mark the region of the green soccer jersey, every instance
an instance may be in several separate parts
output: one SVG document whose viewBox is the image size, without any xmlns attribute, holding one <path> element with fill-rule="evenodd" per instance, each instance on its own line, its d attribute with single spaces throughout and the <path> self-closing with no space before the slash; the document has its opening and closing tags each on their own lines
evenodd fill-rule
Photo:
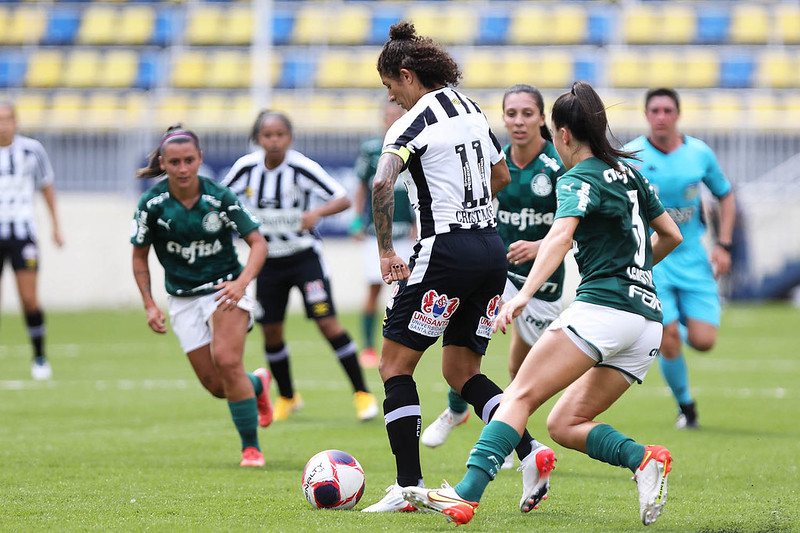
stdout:
<svg viewBox="0 0 800 533">
<path fill-rule="evenodd" d="M 367 234 L 376 236 L 373 215 L 371 197 L 372 186 L 377 167 L 378 160 L 382 152 L 383 144 L 383 138 L 376 138 L 365 141 L 361 146 L 359 155 L 355 165 L 355 172 L 362 183 L 366 185 L 367 194 L 365 199 L 364 214 L 364 222 Z M 403 180 L 399 179 L 395 181 L 394 196 L 394 212 L 392 230 L 392 239 L 408 238 L 415 221 L 415 217 Z"/>
<path fill-rule="evenodd" d="M 565 171 L 560 158 L 551 142 L 546 141 L 543 151 L 524 168 L 520 169 L 513 163 L 510 153 L 510 145 L 504 148 L 512 182 L 497 194 L 498 205 L 497 214 L 497 229 L 507 249 L 510 244 L 518 240 L 535 241 L 542 239 L 551 227 L 556 213 L 556 198 L 555 189 L 557 180 Z M 564 267 L 563 262 L 549 279 L 541 287 L 534 297 L 546 301 L 555 301 L 562 296 L 564 277 Z M 525 263 L 516 265 L 508 263 L 508 277 L 517 288 L 521 288 L 532 266 L 533 260 Z"/>
<path fill-rule="evenodd" d="M 649 221 L 665 212 L 653 188 L 639 172 L 623 165 L 618 171 L 596 158 L 590 158 L 579 163 L 560 178 L 557 185 L 558 208 L 555 217 L 581 217 L 574 234 L 573 248 L 581 277 L 576 296 L 577 300 L 628 311 L 658 322 L 662 320 L 661 304 L 657 297 L 652 275 L 652 252 Z"/>
<path fill-rule="evenodd" d="M 167 293 L 176 296 L 194 296 L 215 292 L 214 286 L 224 281 L 236 279 L 243 269 L 237 258 L 232 231 L 243 237 L 260 226 L 258 220 L 242 206 L 232 191 L 212 180 L 200 177 L 200 198 L 192 208 L 188 209 L 169 194 L 167 179 L 162 180 L 142 195 L 133 220 L 131 241 L 134 246 L 153 246 L 157 256 L 165 271 L 165 282 Z"/>
</svg>

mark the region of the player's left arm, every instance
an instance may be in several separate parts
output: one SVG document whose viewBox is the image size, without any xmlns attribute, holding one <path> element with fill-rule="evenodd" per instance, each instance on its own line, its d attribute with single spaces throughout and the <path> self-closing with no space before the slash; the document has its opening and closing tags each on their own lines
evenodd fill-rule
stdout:
<svg viewBox="0 0 800 533">
<path fill-rule="evenodd" d="M 736 207 L 734 194 L 732 190 L 727 194 L 719 199 L 719 223 L 718 240 L 712 251 L 711 258 L 712 266 L 716 277 L 727 274 L 730 270 L 731 266 L 731 254 L 733 239 L 733 235 L 736 213 Z"/>
<path fill-rule="evenodd" d="M 507 165 L 505 159 L 501 159 L 496 163 L 491 166 L 491 176 L 490 181 L 492 197 L 496 196 L 498 192 L 508 185 L 511 181 L 510 173 Z"/>
<path fill-rule="evenodd" d="M 61 247 L 63 244 L 63 240 L 60 229 L 59 219 L 57 214 L 54 185 L 48 184 L 41 188 L 51 219 L 53 239 L 57 246 Z"/>
<path fill-rule="evenodd" d="M 405 164 L 403 154 L 407 158 L 410 154 L 407 149 L 404 148 L 385 152 L 380 156 L 373 185 L 372 198 L 373 216 L 379 252 L 382 279 L 388 284 L 393 282 L 408 279 L 410 271 L 405 261 L 396 254 L 393 245 L 392 233 L 394 210 L 394 185 Z"/>
</svg>

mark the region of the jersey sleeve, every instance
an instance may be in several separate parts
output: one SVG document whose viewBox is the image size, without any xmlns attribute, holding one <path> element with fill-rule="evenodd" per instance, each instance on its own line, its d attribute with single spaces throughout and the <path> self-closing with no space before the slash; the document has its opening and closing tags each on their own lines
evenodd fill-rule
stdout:
<svg viewBox="0 0 800 533">
<path fill-rule="evenodd" d="M 150 229 L 150 223 L 157 217 L 148 208 L 146 196 L 142 196 L 139 201 L 131 225 L 131 233 L 130 242 L 135 246 L 142 247 L 152 245 L 152 237 Z"/>
<path fill-rule="evenodd" d="M 222 194 L 222 209 L 227 215 L 227 223 L 232 230 L 236 232 L 241 236 L 245 236 L 260 226 L 260 222 L 239 200 L 233 191 L 226 187 Z"/>
<path fill-rule="evenodd" d="M 574 175 L 564 175 L 558 179 L 556 189 L 557 207 L 555 218 L 572 217 L 584 217 L 600 206 L 600 192 L 595 185 L 594 188 L 589 182 L 581 179 Z"/>
<path fill-rule="evenodd" d="M 34 140 L 32 147 L 32 154 L 35 160 L 34 171 L 34 178 L 36 187 L 40 189 L 52 184 L 54 180 L 54 171 L 48 155 L 43 146 L 40 142 Z"/>
<path fill-rule="evenodd" d="M 307 159 L 302 168 L 297 168 L 298 184 L 303 190 L 320 198 L 324 201 L 348 195 L 346 189 L 319 164 L 312 160 Z"/>
<path fill-rule="evenodd" d="M 491 158 L 490 156 L 491 165 L 495 165 L 502 160 L 505 160 L 505 152 L 502 150 L 502 146 L 493 132 L 489 127 L 488 134 L 490 139 L 491 145 Z"/>
<path fill-rule="evenodd" d="M 243 160 L 245 158 L 239 158 L 234 164 L 220 182 L 223 185 L 227 187 L 234 192 L 234 194 L 240 197 L 245 194 L 248 184 L 249 170 L 253 167 L 248 167 Z"/>
<path fill-rule="evenodd" d="M 716 198 L 721 198 L 728 194 L 731 189 L 731 185 L 721 169 L 717 159 L 710 147 L 704 144 L 704 153 L 706 160 L 706 171 L 702 181 Z"/>
</svg>

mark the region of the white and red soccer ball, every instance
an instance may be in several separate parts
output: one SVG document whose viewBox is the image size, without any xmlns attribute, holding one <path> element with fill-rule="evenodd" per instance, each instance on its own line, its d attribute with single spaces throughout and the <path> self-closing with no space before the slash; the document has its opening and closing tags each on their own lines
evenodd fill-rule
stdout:
<svg viewBox="0 0 800 533">
<path fill-rule="evenodd" d="M 350 509 L 356 505 L 362 496 L 365 488 L 365 476 L 362 467 L 354 457 L 343 451 L 330 449 L 315 454 L 307 463 L 302 474 L 302 490 L 309 503 L 315 508 L 338 509 Z"/>
</svg>

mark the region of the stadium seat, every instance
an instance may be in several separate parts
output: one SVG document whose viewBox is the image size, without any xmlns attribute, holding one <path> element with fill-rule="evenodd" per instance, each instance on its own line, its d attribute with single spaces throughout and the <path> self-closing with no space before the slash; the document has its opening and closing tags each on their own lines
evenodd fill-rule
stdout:
<svg viewBox="0 0 800 533">
<path fill-rule="evenodd" d="M 689 5 L 674 3 L 668 3 L 662 7 L 659 19 L 660 33 L 660 37 L 659 42 L 666 44 L 688 44 L 694 42 L 696 37 L 697 23 L 697 19 L 695 9 Z"/>
<path fill-rule="evenodd" d="M 781 43 L 786 44 L 800 44 L 800 5 L 793 3 L 781 3 L 773 8 L 773 18 L 775 22 L 774 27 L 774 33 Z"/>
<path fill-rule="evenodd" d="M 197 111 L 191 106 L 189 95 L 182 92 L 174 92 L 166 95 L 159 100 L 155 107 L 155 116 L 157 116 L 160 124 L 158 129 L 164 129 L 168 126 L 179 122 L 191 128 L 197 119 L 199 120 Z"/>
<path fill-rule="evenodd" d="M 394 8 L 391 6 L 383 7 L 379 10 L 373 10 L 372 17 L 371 30 L 368 36 L 368 40 L 366 44 L 384 44 L 389 38 L 389 30 L 391 25 L 403 19 L 403 12 L 398 8 Z"/>
<path fill-rule="evenodd" d="M 784 50 L 766 50 L 760 54 L 756 71 L 755 82 L 756 87 L 767 88 L 783 89 L 792 88 L 800 88 L 800 56 L 797 52 L 791 53 Z"/>
<path fill-rule="evenodd" d="M 283 64 L 280 77 L 277 83 L 277 87 L 282 88 L 304 88 L 313 87 L 317 61 L 315 56 L 311 53 L 295 52 L 290 51 L 283 55 Z"/>
<path fill-rule="evenodd" d="M 613 15 L 605 8 L 596 8 L 589 11 L 587 19 L 587 44 L 600 45 L 604 45 L 610 42 L 613 24 Z"/>
<path fill-rule="evenodd" d="M 382 86 L 376 68 L 377 52 L 355 52 L 345 49 L 335 49 L 322 54 L 319 61 L 316 76 L 315 86 L 322 88 L 367 88 L 376 89 Z"/>
<path fill-rule="evenodd" d="M 741 99 L 738 95 L 731 92 L 717 91 L 710 98 L 710 106 L 708 119 L 716 126 L 721 127 L 735 127 L 741 125 L 743 120 Z"/>
<path fill-rule="evenodd" d="M 720 64 L 720 77 L 719 86 L 726 88 L 748 88 L 753 85 L 752 80 L 755 69 L 755 64 L 753 58 L 749 53 L 740 52 L 725 55 Z"/>
<path fill-rule="evenodd" d="M 157 120 L 153 119 L 153 114 L 155 110 L 155 106 L 152 100 L 152 96 L 148 93 L 140 91 L 129 91 L 121 96 L 121 104 L 120 125 L 147 125 L 150 127 L 166 128 L 169 124 L 165 124 L 159 117 Z"/>
<path fill-rule="evenodd" d="M 505 44 L 507 39 L 507 33 L 509 29 L 511 20 L 508 14 L 494 12 L 495 10 L 488 9 L 479 16 L 478 33 L 476 45 L 498 45 Z"/>
<path fill-rule="evenodd" d="M 747 123 L 760 127 L 764 127 L 768 128 L 777 125 L 783 121 L 782 114 L 780 108 L 781 105 L 777 98 L 770 92 L 759 92 L 749 96 L 747 100 L 747 106 L 748 114 Z"/>
<path fill-rule="evenodd" d="M 593 85 L 597 85 L 598 81 L 597 76 L 597 62 L 594 55 L 582 53 L 578 53 L 574 55 L 573 70 L 573 81 L 580 80 L 586 81 Z"/>
<path fill-rule="evenodd" d="M 327 42 L 328 17 L 325 10 L 306 2 L 296 13 L 294 27 L 291 39 L 291 44 L 302 44 L 323 43 Z"/>
<path fill-rule="evenodd" d="M 412 3 L 406 14 L 408 20 L 413 21 L 419 35 L 435 36 L 435 40 L 444 44 L 471 44 L 476 41 L 478 34 L 478 17 L 473 11 L 457 5 L 446 4 L 442 6 L 432 4 Z"/>
<path fill-rule="evenodd" d="M 170 69 L 171 73 L 171 86 L 178 88 L 198 88 L 204 86 L 205 82 L 205 75 L 207 66 L 205 61 L 206 53 L 196 50 L 190 50 L 175 55 Z"/>
<path fill-rule="evenodd" d="M 370 29 L 371 17 L 370 9 L 364 5 L 350 5 L 346 4 L 338 9 L 336 13 L 330 17 L 334 20 L 329 21 L 329 42 L 332 44 L 353 45 L 365 43 Z"/>
<path fill-rule="evenodd" d="M 218 92 L 204 91 L 195 98 L 193 108 L 197 111 L 192 120 L 191 127 L 208 127 L 212 128 L 217 127 L 222 123 L 230 125 L 230 99 L 228 95 Z"/>
<path fill-rule="evenodd" d="M 18 4 L 15 8 L 8 13 L 6 26 L 6 30 L 0 34 L 0 44 L 9 45 L 19 45 L 36 44 L 40 42 L 44 36 L 48 23 L 46 10 L 37 5 L 30 5 Z"/>
<path fill-rule="evenodd" d="M 67 59 L 63 75 L 62 84 L 67 87 L 76 88 L 87 88 L 99 85 L 100 63 L 100 52 L 95 49 L 76 49 L 70 53 Z"/>
<path fill-rule="evenodd" d="M 139 57 L 137 52 L 131 49 L 124 48 L 122 49 L 112 49 L 107 51 L 104 58 L 101 71 L 98 78 L 98 86 L 108 88 L 131 88 L 135 85 L 139 71 Z"/>
<path fill-rule="evenodd" d="M 732 16 L 729 37 L 729 42 L 735 44 L 764 44 L 768 41 L 770 29 L 770 25 L 769 14 L 766 7 L 758 4 L 744 3 L 735 3 L 732 8 Z"/>
<path fill-rule="evenodd" d="M 508 33 L 508 43 L 519 45 L 550 44 L 556 42 L 555 32 L 548 29 L 556 25 L 553 9 L 538 5 L 533 5 L 521 2 L 518 7 L 512 7 L 511 21 Z"/>
<path fill-rule="evenodd" d="M 294 26 L 294 15 L 292 11 L 276 9 L 273 14 L 272 33 L 273 43 L 276 45 L 284 45 L 289 44 Z"/>
<path fill-rule="evenodd" d="M 227 12 L 223 18 L 224 25 L 221 30 L 222 36 L 222 42 L 227 45 L 249 45 L 252 40 L 255 23 L 252 11 L 248 4 L 244 5 L 236 5 L 228 8 Z"/>
<path fill-rule="evenodd" d="M 569 87 L 573 80 L 574 71 L 573 66 L 572 54 L 563 50 L 543 50 L 537 54 L 537 68 L 531 78 L 535 80 L 536 85 L 541 88 L 562 88 Z"/>
<path fill-rule="evenodd" d="M 106 45 L 114 43 L 119 31 L 118 22 L 117 8 L 101 4 L 93 4 L 85 8 L 78 33 L 77 40 L 78 44 L 95 45 Z"/>
<path fill-rule="evenodd" d="M 498 79 L 498 64 L 501 60 L 497 48 L 478 47 L 474 48 L 467 52 L 463 61 L 462 66 L 463 77 L 462 86 L 469 88 L 486 88 L 495 87 L 500 83 L 504 83 L 504 80 Z"/>
<path fill-rule="evenodd" d="M 0 88 L 7 88 L 20 87 L 23 83 L 27 66 L 25 57 L 22 52 L 14 50 L 7 50 L 0 52 Z"/>
<path fill-rule="evenodd" d="M 52 96 L 50 107 L 50 111 L 49 122 L 56 127 L 69 128 L 76 128 L 85 122 L 84 110 L 85 106 L 82 92 L 68 91 L 57 91 Z"/>
<path fill-rule="evenodd" d="M 131 5 L 125 7 L 119 15 L 120 19 L 116 31 L 116 38 L 114 42 L 119 44 L 136 45 L 142 45 L 150 43 L 154 33 L 156 14 L 155 10 L 152 6 L 144 5 Z"/>
<path fill-rule="evenodd" d="M 495 68 L 497 75 L 497 82 L 492 87 L 505 88 L 520 83 L 529 83 L 536 84 L 536 59 L 529 50 L 519 48 L 507 50 L 498 56 L 498 64 Z"/>
<path fill-rule="evenodd" d="M 251 71 L 249 53 L 235 50 L 223 50 L 214 52 L 207 60 L 205 86 L 213 88 L 246 88 L 250 86 L 251 80 Z"/>
<path fill-rule="evenodd" d="M 25 78 L 25 86 L 33 88 L 50 88 L 59 86 L 61 79 L 61 74 L 63 59 L 62 51 L 58 49 L 39 49 L 30 54 L 28 60 L 28 67 Z"/>
<path fill-rule="evenodd" d="M 638 88 L 647 86 L 647 67 L 646 60 L 641 53 L 629 49 L 622 51 L 614 52 L 610 54 L 608 63 L 609 67 L 609 82 L 612 87 L 623 88 Z"/>
<path fill-rule="evenodd" d="M 588 33 L 588 21 L 585 10 L 582 6 L 571 5 L 562 3 L 555 10 L 548 22 L 548 31 L 542 33 L 550 34 L 550 42 L 554 44 L 581 44 L 587 41 Z"/>
<path fill-rule="evenodd" d="M 226 37 L 221 29 L 225 27 L 223 13 L 223 8 L 220 4 L 199 3 L 194 5 L 194 9 L 189 12 L 185 36 L 187 44 L 192 45 L 215 45 L 223 44 Z"/>
<path fill-rule="evenodd" d="M 177 33 L 175 29 L 177 25 L 175 12 L 171 9 L 162 7 L 157 10 L 152 39 L 152 44 L 159 46 L 166 46 L 172 43 L 175 35 Z"/>
<path fill-rule="evenodd" d="M 647 57 L 646 66 L 648 70 L 644 87 L 679 87 L 684 86 L 684 78 L 683 80 L 684 66 L 682 63 L 682 54 L 674 49 L 662 49 L 654 49 Z"/>
<path fill-rule="evenodd" d="M 80 24 L 81 15 L 79 10 L 59 6 L 59 8 L 51 11 L 48 20 L 47 28 L 42 41 L 42 45 L 69 45 L 74 43 Z"/>
<path fill-rule="evenodd" d="M 708 88 L 718 86 L 719 76 L 719 59 L 716 52 L 710 49 L 697 47 L 691 47 L 684 52 L 683 63 L 684 74 L 683 72 L 684 85 L 689 88 Z"/>
<path fill-rule="evenodd" d="M 86 124 L 95 127 L 103 128 L 120 126 L 120 116 L 122 111 L 120 103 L 120 96 L 118 92 L 114 91 L 93 91 L 85 98 L 85 111 L 82 116 Z"/>
<path fill-rule="evenodd" d="M 154 87 L 158 84 L 160 71 L 159 66 L 161 63 L 159 54 L 151 51 L 145 51 L 140 54 L 137 73 L 133 87 L 146 90 Z"/>
<path fill-rule="evenodd" d="M 45 123 L 45 118 L 48 107 L 48 99 L 45 93 L 40 92 L 22 91 L 14 100 L 18 123 L 31 127 L 35 125 L 41 125 Z"/>
<path fill-rule="evenodd" d="M 697 33 L 696 42 L 699 44 L 723 44 L 727 41 L 730 22 L 730 18 L 727 11 L 712 7 L 704 6 L 704 8 L 699 10 L 697 14 Z"/>
<path fill-rule="evenodd" d="M 622 31 L 625 42 L 632 44 L 646 44 L 659 42 L 660 32 L 662 23 L 657 9 L 653 5 L 641 4 L 626 7 L 622 19 Z"/>
</svg>

